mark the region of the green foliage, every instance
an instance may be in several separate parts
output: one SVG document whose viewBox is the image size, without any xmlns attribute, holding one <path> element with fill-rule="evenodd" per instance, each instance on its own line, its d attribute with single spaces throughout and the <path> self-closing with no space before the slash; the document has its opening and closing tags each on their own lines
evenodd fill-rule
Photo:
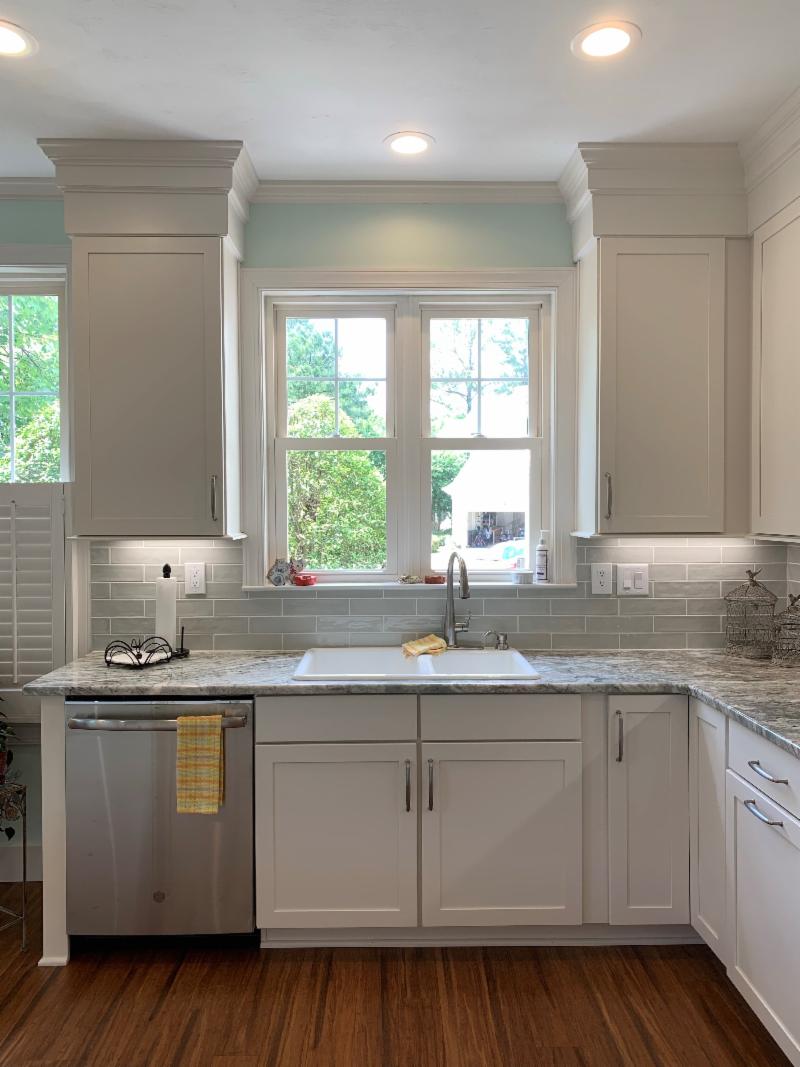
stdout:
<svg viewBox="0 0 800 1067">
<path fill-rule="evenodd" d="M 432 514 L 434 531 L 441 533 L 449 528 L 452 516 L 452 503 L 450 495 L 444 492 L 444 487 L 450 485 L 453 480 L 463 467 L 468 458 L 468 452 L 455 452 L 441 451 L 432 453 L 431 460 Z"/>
<path fill-rule="evenodd" d="M 310 569 L 336 569 L 375 570 L 386 566 L 386 483 L 371 452 L 363 451 L 294 451 L 289 453 L 287 462 L 289 551 L 292 556 L 303 558 Z M 319 437 L 329 435 L 335 423 L 334 402 L 330 396 L 312 395 L 294 404 L 290 412 L 289 433 L 294 436 Z M 340 413 L 340 435 L 346 437 L 358 436 L 356 427 L 346 414 Z"/>
<path fill-rule="evenodd" d="M 58 482 L 61 476 L 61 448 L 59 403 L 57 399 L 42 402 L 37 398 L 21 398 L 17 400 L 18 421 L 15 460 L 16 480 L 20 482 Z"/>
</svg>

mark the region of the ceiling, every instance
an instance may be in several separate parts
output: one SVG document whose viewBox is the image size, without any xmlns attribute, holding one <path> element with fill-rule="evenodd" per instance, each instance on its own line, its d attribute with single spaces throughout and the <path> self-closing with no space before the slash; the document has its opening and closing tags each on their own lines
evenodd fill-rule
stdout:
<svg viewBox="0 0 800 1067">
<path fill-rule="evenodd" d="M 47 176 L 53 170 L 35 144 L 36 137 L 177 137 L 245 140 L 261 179 L 344 180 L 554 180 L 579 140 L 737 141 L 767 116 L 799 83 L 800 2 L 789 0 L 496 0 L 92 0 L 0 0 L 0 16 L 28 28 L 39 40 L 39 53 L 25 60 L 0 60 L 0 176 Z M 569 40 L 579 29 L 604 17 L 625 18 L 641 26 L 644 40 L 630 53 L 605 62 L 578 61 L 569 51 Z M 437 144 L 425 157 L 399 158 L 381 143 L 387 133 L 408 128 L 430 132 Z"/>
</svg>

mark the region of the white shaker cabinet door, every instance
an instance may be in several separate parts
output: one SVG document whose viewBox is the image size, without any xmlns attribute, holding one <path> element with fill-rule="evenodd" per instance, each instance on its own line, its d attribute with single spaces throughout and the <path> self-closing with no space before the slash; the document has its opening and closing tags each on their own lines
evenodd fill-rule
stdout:
<svg viewBox="0 0 800 1067">
<path fill-rule="evenodd" d="M 601 238 L 600 245 L 598 485 L 598 530 L 605 533 L 665 533 L 718 532 L 723 531 L 725 323 L 725 241 L 721 238 Z"/>
<path fill-rule="evenodd" d="M 726 898 L 725 887 L 725 806 L 727 751 L 727 717 L 721 712 L 693 699 L 690 703 L 690 722 L 689 787 L 690 809 L 691 922 L 694 928 L 719 957 L 723 959 Z"/>
<path fill-rule="evenodd" d="M 662 695 L 658 696 L 623 696 L 609 698 L 608 826 L 609 846 L 609 921 L 613 924 L 643 925 L 652 924 L 678 924 L 689 923 L 688 701 L 686 697 Z"/>
<path fill-rule="evenodd" d="M 393 927 L 417 926 L 417 842 L 416 747 L 414 743 L 256 744 L 256 922 L 260 928 Z"/>
<path fill-rule="evenodd" d="M 224 535 L 222 330 L 221 309 L 221 252 L 218 238 L 74 238 L 72 266 L 72 347 L 75 455 L 74 532 L 85 535 L 161 536 Z"/>
<path fill-rule="evenodd" d="M 798 967 L 800 956 L 800 927 L 798 923 L 798 888 L 800 884 L 800 822 L 732 772 L 727 771 L 727 877 L 726 960 L 729 976 L 760 1019 L 793 1063 L 800 1064 L 800 986 Z"/>
<path fill-rule="evenodd" d="M 580 924 L 582 908 L 581 869 L 581 742 L 529 742 L 425 743 L 422 747 L 422 909 L 424 926 L 463 926 Z"/>
</svg>

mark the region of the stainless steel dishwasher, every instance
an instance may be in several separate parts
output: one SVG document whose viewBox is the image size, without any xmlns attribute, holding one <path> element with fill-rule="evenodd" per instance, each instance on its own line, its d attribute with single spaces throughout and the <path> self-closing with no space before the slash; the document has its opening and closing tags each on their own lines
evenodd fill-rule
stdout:
<svg viewBox="0 0 800 1067">
<path fill-rule="evenodd" d="M 200 934 L 246 932 L 254 929 L 253 882 L 253 704 L 246 700 L 208 700 L 186 701 L 164 699 L 151 701 L 67 701 L 66 708 L 67 925 L 70 934 L 113 935 L 142 934 Z M 225 765 L 225 797 L 217 816 L 176 814 L 176 771 L 177 717 L 184 714 L 223 714 Z"/>
</svg>

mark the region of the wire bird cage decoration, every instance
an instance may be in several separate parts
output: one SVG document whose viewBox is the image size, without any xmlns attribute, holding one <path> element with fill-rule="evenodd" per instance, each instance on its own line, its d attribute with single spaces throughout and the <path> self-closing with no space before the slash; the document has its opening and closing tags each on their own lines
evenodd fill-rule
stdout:
<svg viewBox="0 0 800 1067">
<path fill-rule="evenodd" d="M 785 611 L 778 615 L 775 621 L 775 637 L 773 658 L 777 665 L 789 667 L 800 665 L 800 595 L 789 594 L 789 607 Z"/>
<path fill-rule="evenodd" d="M 724 597 L 727 607 L 726 632 L 726 653 L 755 661 L 769 659 L 772 654 L 775 632 L 775 606 L 778 598 L 756 579 L 759 571 L 747 570 L 748 582 L 735 588 Z"/>
</svg>

